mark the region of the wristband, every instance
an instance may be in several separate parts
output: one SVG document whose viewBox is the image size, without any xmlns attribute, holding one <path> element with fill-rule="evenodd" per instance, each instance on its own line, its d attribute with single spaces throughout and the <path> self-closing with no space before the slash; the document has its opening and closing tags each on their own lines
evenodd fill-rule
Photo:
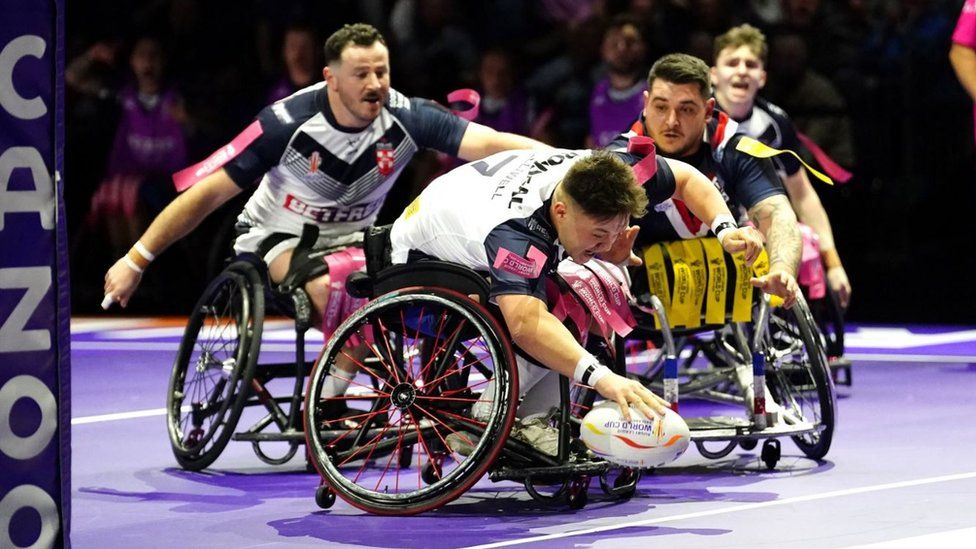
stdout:
<svg viewBox="0 0 976 549">
<path fill-rule="evenodd" d="M 713 219 L 711 226 L 712 231 L 718 239 L 720 243 L 724 240 L 724 235 L 730 231 L 738 229 L 738 226 L 734 217 L 728 214 L 720 214 Z"/>
<path fill-rule="evenodd" d="M 127 266 L 131 269 L 137 273 L 142 274 L 144 269 L 137 264 L 127 255 L 122 257 L 122 259 Z"/>
<path fill-rule="evenodd" d="M 141 242 L 142 241 L 138 241 L 132 246 L 146 261 L 151 262 L 155 259 L 155 255 L 149 251 Z"/>
<path fill-rule="evenodd" d="M 607 366 L 600 364 L 598 360 L 592 355 L 585 352 L 576 365 L 574 372 L 574 379 L 579 383 L 593 387 L 599 381 L 613 372 Z"/>
<path fill-rule="evenodd" d="M 822 260 L 825 266 L 828 270 L 837 267 L 842 267 L 842 263 L 838 253 L 837 253 L 836 249 L 832 249 L 828 250 L 822 250 L 820 254 Z"/>
</svg>

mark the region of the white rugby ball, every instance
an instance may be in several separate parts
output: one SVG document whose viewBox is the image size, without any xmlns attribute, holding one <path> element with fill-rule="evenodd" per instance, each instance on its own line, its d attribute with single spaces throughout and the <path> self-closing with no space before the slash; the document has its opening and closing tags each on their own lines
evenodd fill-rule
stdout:
<svg viewBox="0 0 976 549">
<path fill-rule="evenodd" d="M 593 452 L 611 462 L 623 466 L 639 468 L 657 467 L 673 461 L 683 454 L 690 442 L 690 433 L 686 422 L 675 412 L 668 410 L 662 418 L 654 417 L 649 419 L 634 407 L 630 408 L 632 421 L 626 422 L 622 417 L 619 407 L 615 402 L 605 401 L 593 407 L 583 418 L 580 433 L 582 442 Z"/>
</svg>

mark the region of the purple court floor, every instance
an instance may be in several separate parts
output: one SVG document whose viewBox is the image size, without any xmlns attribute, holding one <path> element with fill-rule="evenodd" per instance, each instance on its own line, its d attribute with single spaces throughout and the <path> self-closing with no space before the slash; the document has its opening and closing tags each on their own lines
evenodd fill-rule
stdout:
<svg viewBox="0 0 976 549">
<path fill-rule="evenodd" d="M 848 335 L 849 356 L 853 359 L 853 387 L 838 387 L 838 423 L 830 453 L 821 464 L 808 459 L 788 440 L 783 441 L 783 457 L 774 471 L 766 471 L 755 452 L 737 450 L 722 460 L 703 459 L 693 448 L 674 463 L 642 478 L 635 497 L 625 502 L 609 500 L 593 482 L 588 506 L 579 511 L 536 503 L 518 483 L 481 481 L 466 495 L 438 511 L 407 519 L 369 516 L 339 501 L 330 510 L 320 510 L 313 501 L 318 476 L 306 473 L 302 456 L 276 468 L 259 461 L 247 443 L 233 441 L 206 473 L 179 470 L 169 448 L 163 409 L 169 372 L 181 330 L 178 320 L 75 319 L 72 328 L 72 544 L 79 548 L 224 548 L 308 546 L 351 547 L 498 547 L 530 544 L 534 547 L 760 547 L 976 547 L 976 329 L 857 326 Z M 291 349 L 289 323 L 268 323 L 261 357 Z"/>
</svg>

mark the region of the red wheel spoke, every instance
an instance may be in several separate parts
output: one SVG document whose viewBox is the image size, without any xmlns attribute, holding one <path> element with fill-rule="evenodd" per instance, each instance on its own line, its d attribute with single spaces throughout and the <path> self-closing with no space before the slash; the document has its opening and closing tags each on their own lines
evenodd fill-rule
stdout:
<svg viewBox="0 0 976 549">
<path fill-rule="evenodd" d="M 377 323 L 380 327 L 383 333 L 381 338 L 391 359 L 394 360 L 394 353 L 390 347 L 388 338 L 386 337 L 387 329 L 384 325 L 382 319 L 377 319 Z M 386 369 L 393 379 L 396 384 L 400 383 L 399 375 L 395 363 Z M 377 356 L 383 362 L 383 357 Z M 373 354 L 376 354 L 375 349 Z M 402 311 L 401 316 L 402 318 Z"/>
</svg>

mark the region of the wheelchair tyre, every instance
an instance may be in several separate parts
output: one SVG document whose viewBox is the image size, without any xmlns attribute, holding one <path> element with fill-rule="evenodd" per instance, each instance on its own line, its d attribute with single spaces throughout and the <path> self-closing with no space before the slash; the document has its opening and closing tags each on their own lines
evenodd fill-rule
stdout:
<svg viewBox="0 0 976 549">
<path fill-rule="evenodd" d="M 446 289 L 416 287 L 390 292 L 371 302 L 349 317 L 338 329 L 315 364 L 307 393 L 305 411 L 305 436 L 316 466 L 337 495 L 357 508 L 380 515 L 411 515 L 435 509 L 459 497 L 484 475 L 501 451 L 514 420 L 518 391 L 514 355 L 500 324 L 485 308 L 465 296 Z M 333 365 L 339 357 L 354 361 L 360 369 L 345 395 L 329 398 L 319 396 Z M 322 416 L 335 400 L 344 400 L 354 413 L 340 426 Z M 406 446 L 413 446 L 413 461 L 406 467 L 396 458 Z M 474 404 L 479 403 L 478 414 L 473 413 Z"/>
<path fill-rule="evenodd" d="M 187 324 L 171 373 L 167 403 L 168 430 L 172 449 L 177 462 L 185 469 L 196 471 L 206 468 L 218 457 L 232 436 L 247 397 L 258 358 L 264 314 L 264 293 L 260 275 L 250 263 L 237 262 L 230 265 L 212 281 L 196 304 Z"/>
<path fill-rule="evenodd" d="M 804 454 L 813 459 L 821 459 L 828 453 L 832 440 L 836 415 L 834 389 L 822 341 L 817 326 L 805 301 L 801 300 L 790 309 L 776 309 L 771 313 L 768 331 L 764 338 L 767 357 L 766 382 L 775 401 L 783 407 L 783 418 L 789 425 L 807 421 L 817 428 L 812 432 L 791 437 Z"/>
</svg>

